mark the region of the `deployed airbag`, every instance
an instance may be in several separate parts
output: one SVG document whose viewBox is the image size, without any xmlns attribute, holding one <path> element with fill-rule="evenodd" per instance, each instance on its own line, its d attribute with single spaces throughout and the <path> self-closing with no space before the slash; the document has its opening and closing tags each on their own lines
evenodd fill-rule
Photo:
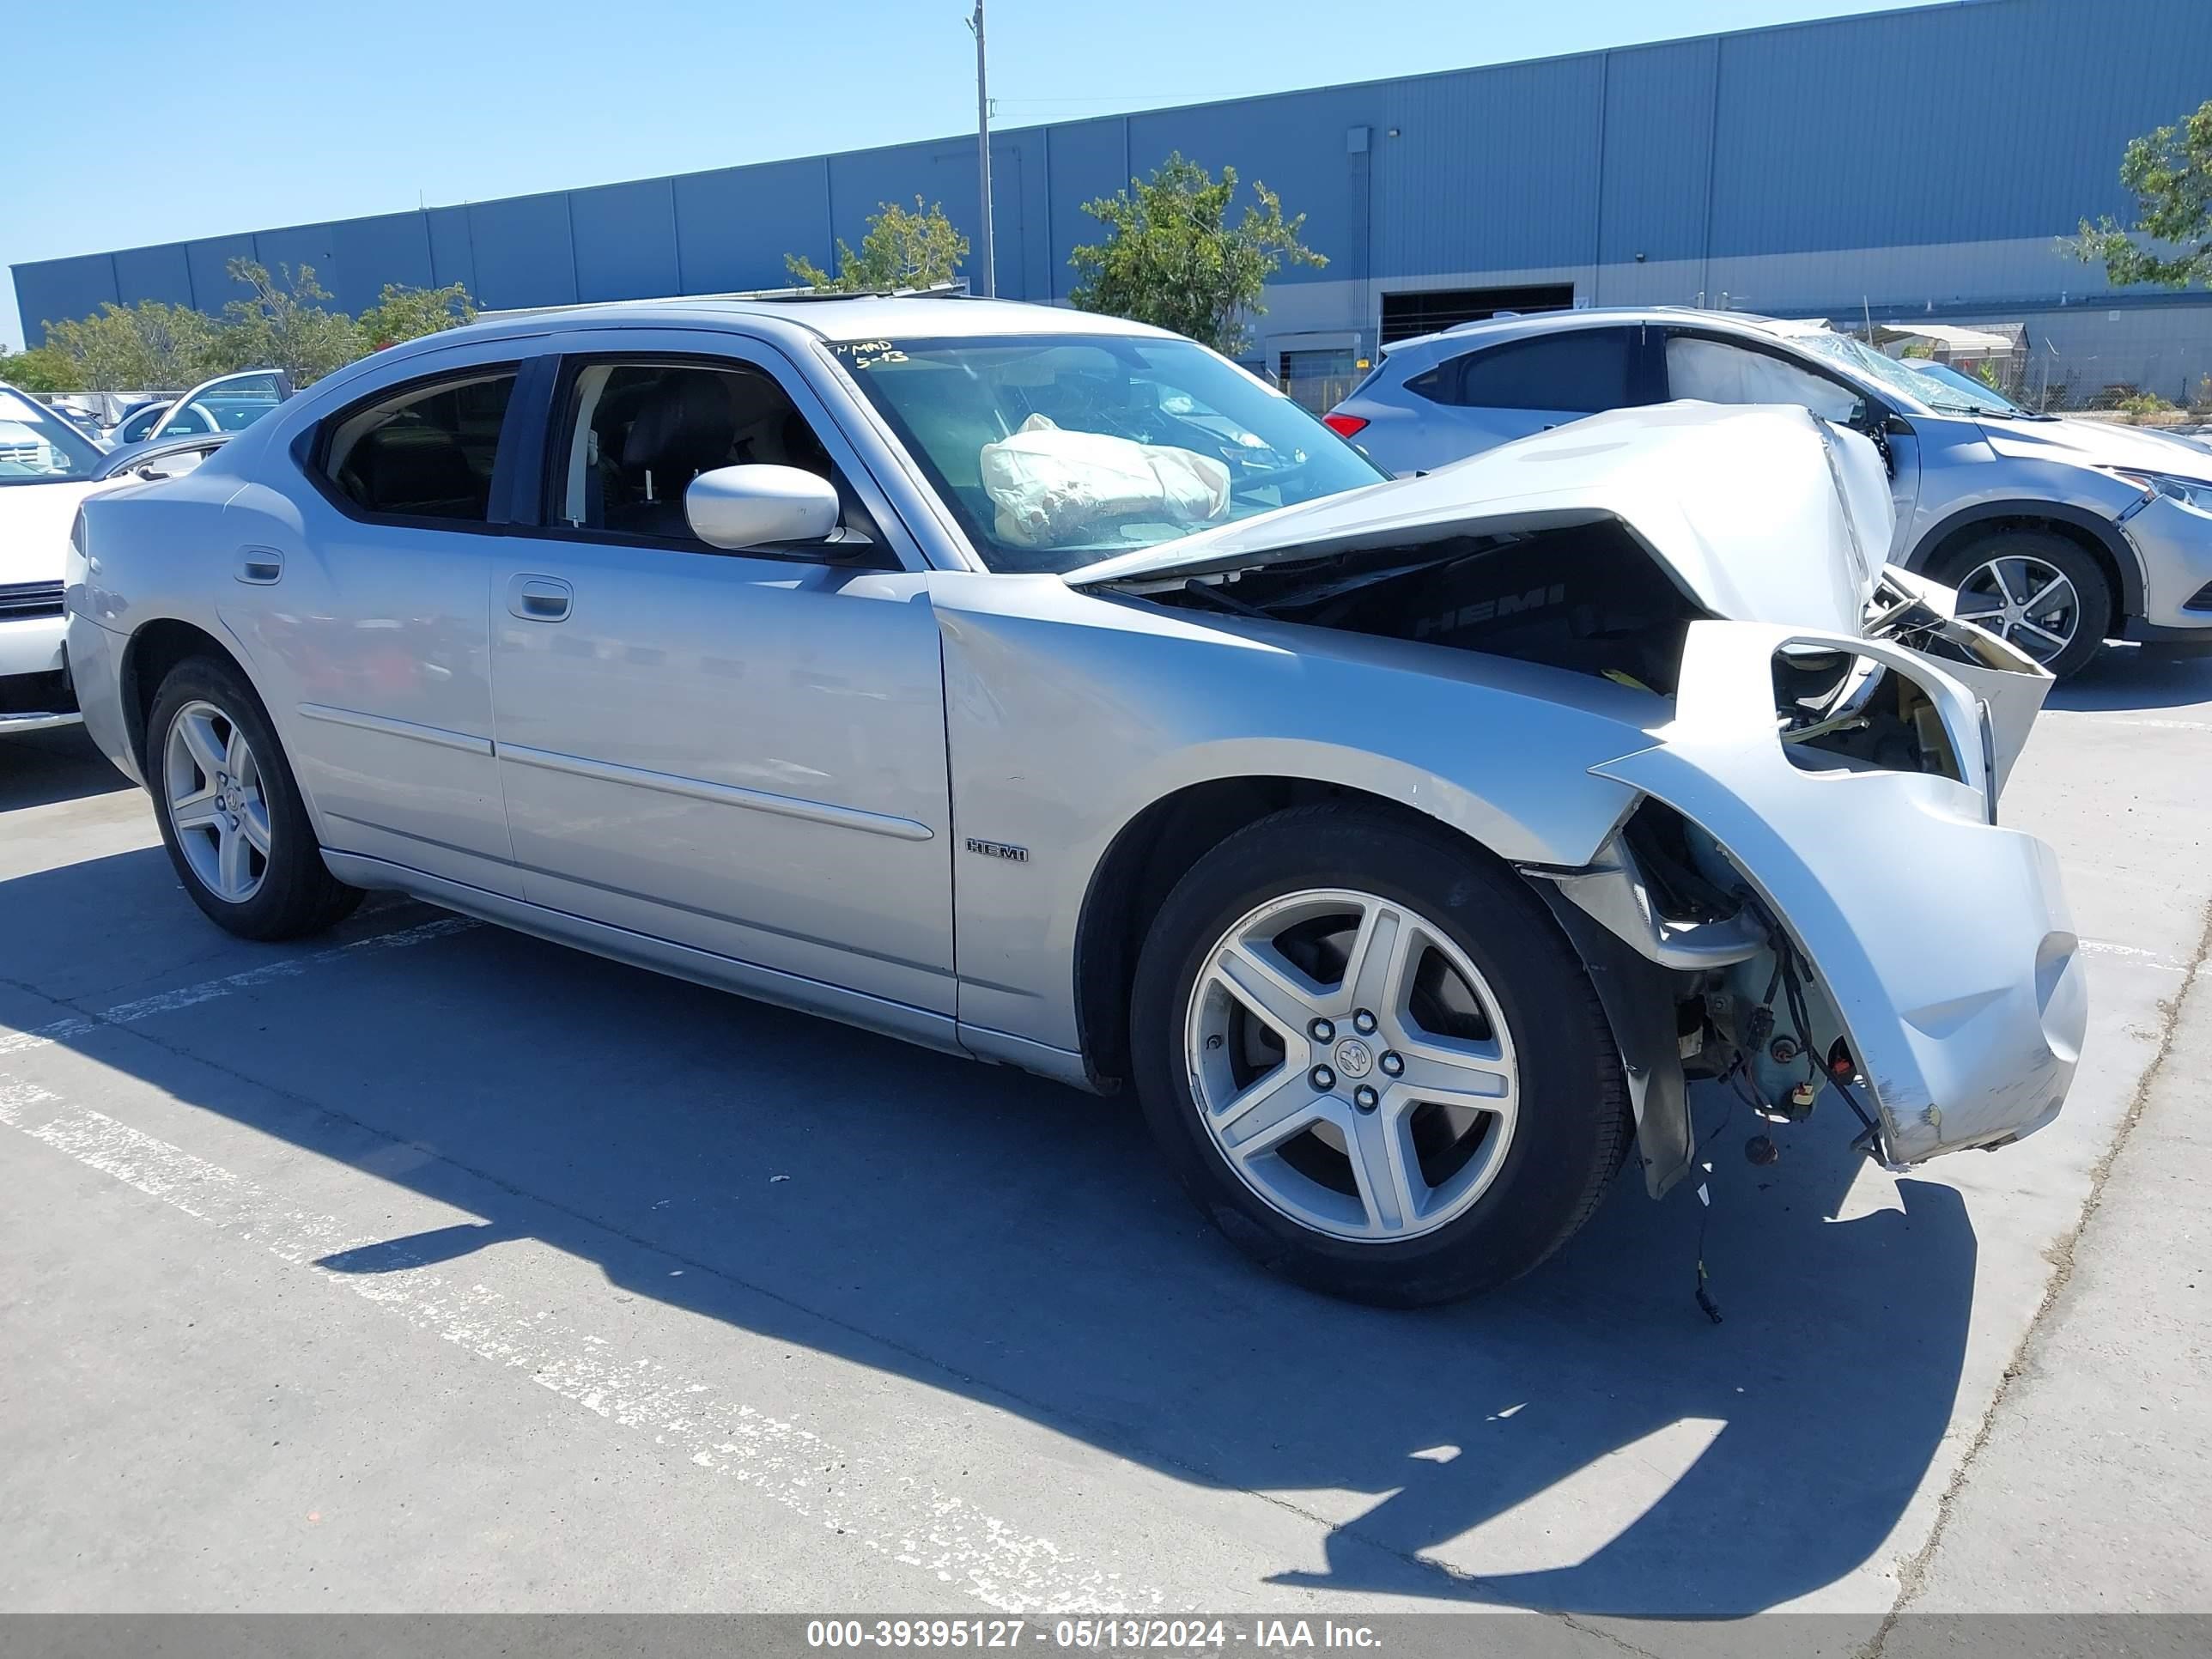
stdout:
<svg viewBox="0 0 2212 1659">
<path fill-rule="evenodd" d="M 1225 463 L 1180 447 L 1146 444 L 1109 434 L 1065 430 L 1042 415 L 1032 415 L 1010 437 L 984 445 L 980 453 L 980 479 L 995 510 L 995 532 L 1003 540 L 1030 547 L 1064 547 L 1088 543 L 1124 523 L 1164 523 L 1195 527 L 1225 519 L 1230 507 L 1230 471 Z"/>
</svg>

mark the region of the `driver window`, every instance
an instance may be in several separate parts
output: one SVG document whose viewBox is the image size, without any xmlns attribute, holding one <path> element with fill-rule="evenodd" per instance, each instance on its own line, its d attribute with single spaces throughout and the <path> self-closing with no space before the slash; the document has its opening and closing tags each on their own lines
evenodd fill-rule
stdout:
<svg viewBox="0 0 2212 1659">
<path fill-rule="evenodd" d="M 731 465 L 764 464 L 798 467 L 836 484 L 850 524 L 857 505 L 811 424 L 770 374 L 748 367 L 715 368 L 675 364 L 586 363 L 576 371 L 569 396 L 550 517 L 568 528 L 678 541 L 704 548 L 693 534 L 684 507 L 684 489 L 701 473 Z"/>
<path fill-rule="evenodd" d="M 1861 399 L 1840 384 L 1772 355 L 1708 338 L 1672 332 L 1666 340 L 1665 353 L 1670 398 L 1730 404 L 1796 404 L 1838 424 L 1850 421 Z"/>
</svg>

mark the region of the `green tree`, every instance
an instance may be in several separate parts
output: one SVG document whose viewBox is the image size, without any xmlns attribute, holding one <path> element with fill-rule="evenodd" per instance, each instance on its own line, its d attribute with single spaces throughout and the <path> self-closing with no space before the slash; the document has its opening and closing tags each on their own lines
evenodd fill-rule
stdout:
<svg viewBox="0 0 2212 1659">
<path fill-rule="evenodd" d="M 343 313 L 324 309 L 315 302 L 331 297 L 319 284 L 311 266 L 280 267 L 277 277 L 256 262 L 234 258 L 226 268 L 232 279 L 251 288 L 252 296 L 228 303 L 221 332 L 222 353 L 228 367 L 240 369 L 268 366 L 285 371 L 297 386 L 304 386 L 363 356 L 364 342 L 359 325 Z"/>
<path fill-rule="evenodd" d="M 361 313 L 356 323 L 364 346 L 372 351 L 474 320 L 478 311 L 464 285 L 458 283 L 428 290 L 390 283 L 383 287 L 379 301 Z"/>
<path fill-rule="evenodd" d="M 81 389 L 88 391 L 182 390 L 206 376 L 221 359 L 220 331 L 214 319 L 192 307 L 147 300 L 126 307 L 108 302 L 92 316 L 72 321 L 46 322 L 45 349 L 68 362 Z"/>
<path fill-rule="evenodd" d="M 47 393 L 84 391 L 83 378 L 72 360 L 49 343 L 15 353 L 0 346 L 0 380 L 26 392 Z"/>
<path fill-rule="evenodd" d="M 2124 154 L 2119 178 L 2138 202 L 2135 225 L 2124 230 L 2107 216 L 2094 227 L 2084 219 L 2070 247 L 2082 261 L 2105 264 L 2108 279 L 2117 286 L 2152 282 L 2180 289 L 2194 281 L 2212 285 L 2212 100 L 2208 100 L 2179 127 L 2163 126 L 2130 142 Z"/>
<path fill-rule="evenodd" d="M 1260 301 L 1266 280 L 1285 264 L 1322 266 L 1327 259 L 1299 241 L 1304 215 L 1285 219 L 1278 196 L 1256 180 L 1241 220 L 1232 226 L 1227 217 L 1239 183 L 1234 167 L 1224 167 L 1218 181 L 1202 167 L 1175 152 L 1146 179 L 1132 179 L 1129 190 L 1085 204 L 1083 210 L 1107 227 L 1105 241 L 1076 247 L 1070 258 L 1080 281 L 1070 296 L 1076 307 L 1162 326 L 1232 355 L 1248 343 L 1246 319 L 1265 311 Z"/>
<path fill-rule="evenodd" d="M 933 287 L 950 283 L 969 250 L 969 240 L 954 228 L 938 203 L 925 207 L 918 194 L 912 210 L 885 202 L 870 219 L 858 254 L 841 239 L 836 242 L 837 271 L 834 276 L 800 255 L 787 255 L 786 265 L 795 282 L 823 292 L 850 292 Z"/>
</svg>

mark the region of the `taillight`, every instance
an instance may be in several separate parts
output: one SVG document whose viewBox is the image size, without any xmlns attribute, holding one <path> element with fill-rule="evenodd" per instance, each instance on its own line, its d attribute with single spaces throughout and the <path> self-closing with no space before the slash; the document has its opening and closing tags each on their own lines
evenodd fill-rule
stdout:
<svg viewBox="0 0 2212 1659">
<path fill-rule="evenodd" d="M 1367 419 L 1340 412 L 1332 412 L 1322 416 L 1323 423 L 1340 436 L 1348 440 L 1355 436 L 1370 422 Z"/>
</svg>

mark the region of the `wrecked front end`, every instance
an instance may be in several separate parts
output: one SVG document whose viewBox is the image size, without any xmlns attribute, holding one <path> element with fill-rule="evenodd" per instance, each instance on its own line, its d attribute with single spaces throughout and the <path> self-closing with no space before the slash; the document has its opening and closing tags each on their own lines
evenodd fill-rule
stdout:
<svg viewBox="0 0 2212 1659">
<path fill-rule="evenodd" d="M 1583 864 L 1521 866 L 1582 952 L 1622 1048 L 1649 1187 L 1663 1192 L 1693 1161 L 1689 1085 L 1713 1081 L 1779 1120 L 1840 1113 L 1869 1156 L 1895 1168 L 1964 1148 L 2002 1146 L 2049 1123 L 2069 1087 L 2086 1024 L 2084 975 L 2054 855 L 2040 841 L 1998 823 L 1998 798 L 2051 681 L 2027 655 L 1956 618 L 1950 592 L 1881 562 L 1889 538 L 1887 494 L 1872 446 L 1796 412 L 1668 410 L 1591 421 L 1238 541 L 1210 538 L 1197 557 L 1109 568 L 1070 578 L 1170 605 L 1506 658 L 1604 679 L 1656 701 L 1633 746 L 1587 767 L 1636 793 Z"/>
<path fill-rule="evenodd" d="M 1593 769 L 1639 791 L 1639 803 L 1587 867 L 1528 870 L 1623 1012 L 1664 1000 L 1675 1012 L 1674 1054 L 1646 1038 L 1638 1058 L 1643 1159 L 1655 1194 L 1680 1177 L 1692 1159 L 1689 1121 L 1675 1107 L 1686 1081 L 1711 1078 L 1742 1092 L 1769 1118 L 1799 1121 L 1822 1105 L 1852 1115 L 1860 1146 L 1888 1167 L 1905 1167 L 1954 1150 L 2001 1147 L 2049 1123 L 2070 1086 L 2087 1017 L 2084 975 L 2054 854 L 2038 839 L 1996 823 L 2002 783 L 2049 680 L 2033 662 L 1948 617 L 1942 592 L 1890 572 L 1876 598 L 1892 613 L 1864 637 L 1819 634 L 1779 625 L 1705 622 L 1687 630 L 1674 719 L 1652 745 Z"/>
</svg>

